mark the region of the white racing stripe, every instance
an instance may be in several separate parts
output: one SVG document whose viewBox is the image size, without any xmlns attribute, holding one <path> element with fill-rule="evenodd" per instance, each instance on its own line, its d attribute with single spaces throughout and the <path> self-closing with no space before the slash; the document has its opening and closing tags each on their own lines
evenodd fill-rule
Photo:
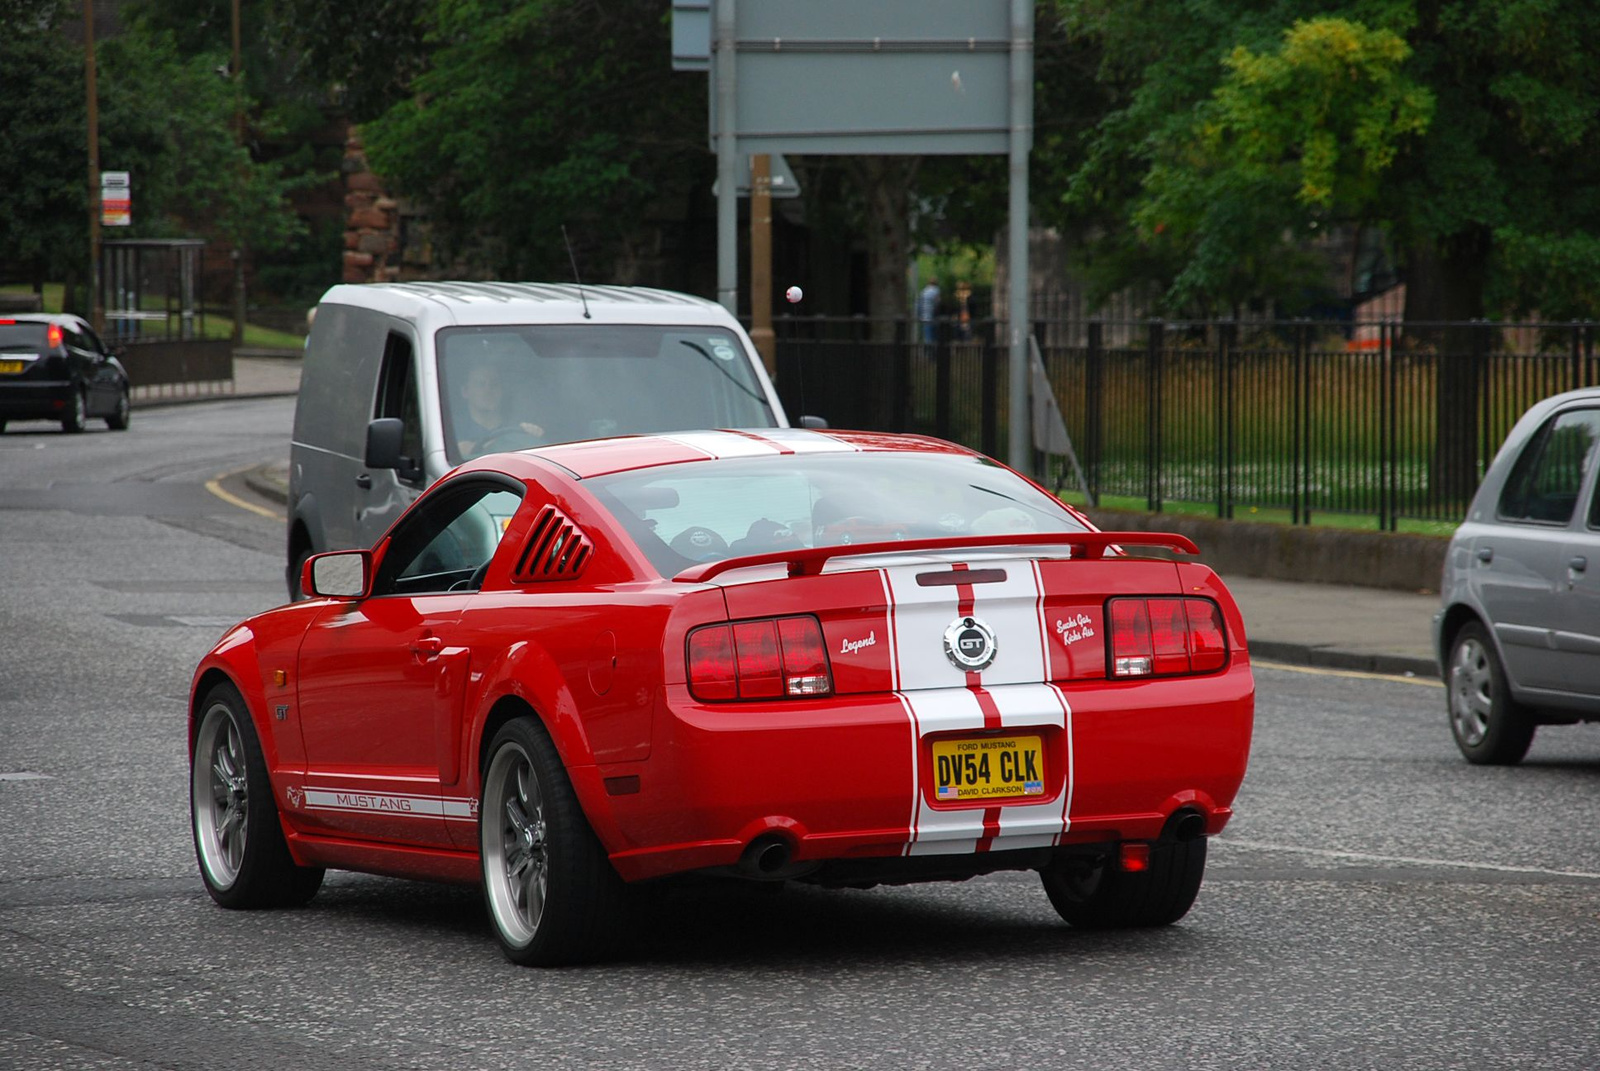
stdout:
<svg viewBox="0 0 1600 1071">
<path fill-rule="evenodd" d="M 795 428 L 773 428 L 755 430 L 750 433 L 777 444 L 797 454 L 845 452 L 860 452 L 860 448 L 835 437 L 816 430 Z"/>
<path fill-rule="evenodd" d="M 689 432 L 666 434 L 658 434 L 658 438 L 676 443 L 705 453 L 714 459 L 737 457 L 772 456 L 782 452 L 778 445 L 741 435 L 714 431 L 710 432 Z"/>
<path fill-rule="evenodd" d="M 913 731 L 912 785 L 914 813 L 907 855 L 973 853 L 984 836 L 985 808 L 942 809 L 931 806 L 923 790 L 920 759 L 925 738 L 933 734 L 982 730 L 986 724 L 984 703 L 968 684 L 967 673 L 951 663 L 944 651 L 944 631 L 960 613 L 960 590 L 954 586 L 921 587 L 916 574 L 938 567 L 920 563 L 881 569 L 889 608 L 888 637 L 892 684 L 906 708 Z M 1065 731 L 1067 762 L 1053 774 L 1060 791 L 1042 803 L 1009 802 L 999 805 L 999 831 L 989 848 L 998 851 L 1055 845 L 1068 826 L 1073 767 L 1070 707 L 1059 688 L 1041 681 L 1048 677 L 1041 579 L 1033 563 L 1012 559 L 992 564 L 1006 569 L 1005 581 L 972 585 L 973 614 L 993 628 L 996 638 L 996 659 L 977 676 L 1004 729 L 1057 728 Z"/>
</svg>

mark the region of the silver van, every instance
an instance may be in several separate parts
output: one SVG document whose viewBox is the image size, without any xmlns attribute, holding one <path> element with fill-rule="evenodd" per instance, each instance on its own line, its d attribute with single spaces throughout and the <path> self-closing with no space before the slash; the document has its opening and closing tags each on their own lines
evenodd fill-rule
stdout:
<svg viewBox="0 0 1600 1071">
<path fill-rule="evenodd" d="M 639 287 L 457 282 L 415 282 L 333 286 L 317 306 L 304 360 L 291 444 L 286 578 L 291 599 L 299 597 L 300 563 L 318 551 L 372 546 L 423 488 L 462 462 L 485 453 L 622 434 L 709 428 L 788 427 L 784 409 L 746 332 L 722 306 L 691 295 Z"/>
</svg>

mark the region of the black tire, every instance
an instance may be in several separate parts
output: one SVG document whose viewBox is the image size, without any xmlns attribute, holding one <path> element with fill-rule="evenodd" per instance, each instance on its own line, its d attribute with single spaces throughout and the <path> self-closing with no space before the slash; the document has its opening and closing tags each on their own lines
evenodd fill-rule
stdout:
<svg viewBox="0 0 1600 1071">
<path fill-rule="evenodd" d="M 1152 844 L 1148 869 L 1140 872 L 1121 871 L 1114 858 L 1066 862 L 1040 872 L 1046 894 L 1061 917 L 1075 927 L 1096 929 L 1161 927 L 1172 924 L 1186 915 L 1195 901 L 1202 882 L 1208 850 L 1205 836 L 1183 841 L 1163 840 Z"/>
<path fill-rule="evenodd" d="M 488 751 L 479 820 L 479 841 L 486 903 L 496 937 L 507 959 L 519 965 L 547 967 L 591 961 L 610 951 L 618 938 L 624 913 L 625 887 L 585 818 L 555 748 L 543 726 L 531 717 L 510 721 L 495 735 Z"/>
<path fill-rule="evenodd" d="M 1511 697 L 1499 655 L 1483 624 L 1469 620 L 1451 640 L 1445 675 L 1447 709 L 1452 735 L 1460 752 L 1470 763 L 1484 765 L 1514 765 L 1523 759 L 1530 747 L 1537 726 L 1527 711 Z"/>
<path fill-rule="evenodd" d="M 113 413 L 105 418 L 108 426 L 111 430 L 125 430 L 129 427 L 131 420 L 131 402 L 128 389 L 124 389 L 119 394 L 116 408 Z"/>
<path fill-rule="evenodd" d="M 223 907 L 239 909 L 296 906 L 314 897 L 323 880 L 324 870 L 297 866 L 288 852 L 259 742 L 245 704 L 232 684 L 214 685 L 201 703 L 201 718 L 191 758 L 191 823 L 199 869 L 209 895 Z"/>
<path fill-rule="evenodd" d="M 82 391 L 74 390 L 72 404 L 66 415 L 62 417 L 61 422 L 63 433 L 81 433 L 85 428 L 87 420 L 87 409 L 86 400 Z"/>
<path fill-rule="evenodd" d="M 304 562 L 313 552 L 310 547 L 301 545 L 291 549 L 286 578 L 290 602 L 304 601 L 308 597 L 301 588 L 301 578 Z"/>
</svg>

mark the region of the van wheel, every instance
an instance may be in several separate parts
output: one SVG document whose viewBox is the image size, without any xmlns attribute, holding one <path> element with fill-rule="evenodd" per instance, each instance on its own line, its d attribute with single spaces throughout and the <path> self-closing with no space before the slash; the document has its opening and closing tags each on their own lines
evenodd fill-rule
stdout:
<svg viewBox="0 0 1600 1071">
<path fill-rule="evenodd" d="M 307 597 L 302 590 L 300 582 L 304 563 L 312 553 L 312 549 L 306 545 L 297 543 L 291 547 L 286 578 L 289 600 L 291 602 L 302 601 Z"/>
</svg>

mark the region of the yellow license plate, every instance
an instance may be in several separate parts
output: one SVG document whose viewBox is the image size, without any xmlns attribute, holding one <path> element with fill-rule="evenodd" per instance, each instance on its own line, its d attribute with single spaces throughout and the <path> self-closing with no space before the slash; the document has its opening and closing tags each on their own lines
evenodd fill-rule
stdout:
<svg viewBox="0 0 1600 1071">
<path fill-rule="evenodd" d="M 1045 790 L 1042 739 L 1035 735 L 1021 736 L 998 736 L 937 740 L 932 744 L 936 800 L 949 802 L 1044 795 Z"/>
<path fill-rule="evenodd" d="M 0 374 L 14 374 L 22 372 L 25 366 L 24 362 L 15 360 L 0 360 Z"/>
</svg>

